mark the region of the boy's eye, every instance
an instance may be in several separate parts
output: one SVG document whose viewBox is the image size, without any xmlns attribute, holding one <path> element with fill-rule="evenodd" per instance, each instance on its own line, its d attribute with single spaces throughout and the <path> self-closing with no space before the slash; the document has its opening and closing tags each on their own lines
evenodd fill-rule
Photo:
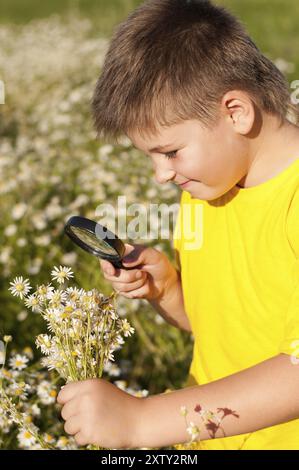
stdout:
<svg viewBox="0 0 299 470">
<path fill-rule="evenodd" d="M 177 153 L 177 150 L 171 152 L 169 152 L 165 154 L 165 157 L 169 159 L 175 158 Z"/>
</svg>

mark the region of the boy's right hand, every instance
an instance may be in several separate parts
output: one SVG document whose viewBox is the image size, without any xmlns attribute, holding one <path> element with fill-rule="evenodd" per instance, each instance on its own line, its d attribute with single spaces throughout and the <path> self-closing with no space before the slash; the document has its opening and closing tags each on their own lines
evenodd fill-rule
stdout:
<svg viewBox="0 0 299 470">
<path fill-rule="evenodd" d="M 167 256 L 154 248 L 139 244 L 130 245 L 125 243 L 125 255 L 122 261 L 123 265 L 131 268 L 135 267 L 137 268 L 128 270 L 116 268 L 108 260 L 99 260 L 106 280 L 110 281 L 114 289 L 126 298 L 142 298 L 148 300 L 157 300 L 162 298 L 167 290 L 177 279 L 177 272 Z"/>
</svg>

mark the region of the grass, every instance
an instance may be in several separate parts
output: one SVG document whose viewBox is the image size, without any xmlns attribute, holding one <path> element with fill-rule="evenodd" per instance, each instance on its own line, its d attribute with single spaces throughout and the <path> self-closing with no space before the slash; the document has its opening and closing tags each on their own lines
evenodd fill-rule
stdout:
<svg viewBox="0 0 299 470">
<path fill-rule="evenodd" d="M 295 65 L 295 70 L 289 75 L 289 79 L 293 80 L 299 76 L 299 60 L 298 51 L 296 46 L 299 42 L 299 4 L 298 0 L 258 0 L 216 0 L 217 3 L 230 9 L 244 23 L 253 39 L 262 51 L 273 60 L 281 58 Z M 22 24 L 36 18 L 43 18 L 53 14 L 67 16 L 74 11 L 93 20 L 95 34 L 110 36 L 115 26 L 124 19 L 137 6 L 142 2 L 138 0 L 47 0 L 43 1 L 37 0 L 1 0 L 1 13 L 0 22 Z"/>
</svg>

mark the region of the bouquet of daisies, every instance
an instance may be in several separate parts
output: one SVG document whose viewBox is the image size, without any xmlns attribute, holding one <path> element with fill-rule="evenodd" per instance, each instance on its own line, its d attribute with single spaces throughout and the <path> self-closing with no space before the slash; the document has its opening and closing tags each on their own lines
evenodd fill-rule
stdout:
<svg viewBox="0 0 299 470">
<path fill-rule="evenodd" d="M 126 319 L 118 317 L 115 304 L 117 293 L 113 292 L 110 296 L 106 297 L 95 289 L 86 291 L 77 287 L 67 287 L 63 290 L 63 284 L 74 276 L 69 267 L 60 266 L 59 268 L 55 267 L 51 273 L 52 279 L 58 283 L 57 289 L 51 284 L 37 286 L 35 292 L 31 293 L 32 289 L 28 280 L 21 277 L 15 278 L 9 289 L 13 295 L 18 296 L 24 301 L 26 307 L 42 315 L 47 322 L 48 334 L 40 334 L 36 339 L 37 346 L 45 356 L 42 360 L 42 364 L 50 370 L 55 369 L 61 377 L 67 381 L 83 380 L 102 377 L 104 366 L 109 361 L 114 361 L 114 351 L 120 348 L 124 342 L 124 338 L 129 336 L 135 331 Z"/>
<path fill-rule="evenodd" d="M 48 333 L 37 335 L 36 344 L 43 354 L 41 363 L 51 371 L 55 370 L 60 378 L 67 382 L 84 380 L 94 378 L 101 378 L 104 370 L 114 359 L 114 352 L 119 349 L 124 342 L 124 338 L 133 334 L 134 330 L 127 320 L 118 316 L 115 304 L 117 293 L 113 292 L 110 296 L 106 297 L 95 289 L 87 291 L 81 288 L 64 286 L 73 276 L 71 269 L 63 266 L 53 268 L 51 275 L 52 279 L 57 285 L 50 283 L 37 286 L 34 293 L 28 279 L 18 276 L 10 284 L 10 290 L 13 295 L 18 297 L 24 302 L 25 306 L 43 317 L 47 324 Z M 24 412 L 22 402 L 26 400 L 30 386 L 20 379 L 20 371 L 27 367 L 28 358 L 24 355 L 17 354 L 9 361 L 16 377 L 6 377 L 8 371 L 4 369 L 7 345 L 12 338 L 7 336 L 4 340 L 5 346 L 1 360 L 2 366 L 0 377 L 0 407 L 8 425 L 13 422 L 18 426 L 28 442 L 35 441 L 40 448 L 54 448 L 40 433 L 38 428 L 28 418 L 28 413 Z"/>
</svg>

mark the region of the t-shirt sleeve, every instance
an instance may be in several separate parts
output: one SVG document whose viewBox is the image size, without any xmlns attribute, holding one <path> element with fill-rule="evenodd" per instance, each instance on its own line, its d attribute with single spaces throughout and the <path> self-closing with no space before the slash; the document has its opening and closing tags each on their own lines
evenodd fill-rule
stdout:
<svg viewBox="0 0 299 470">
<path fill-rule="evenodd" d="M 299 363 L 299 187 L 291 202 L 287 215 L 286 230 L 287 238 L 294 255 L 294 272 L 298 274 L 296 277 L 293 293 L 290 299 L 288 309 L 286 313 L 286 318 L 284 336 L 283 340 L 279 346 L 279 352 L 289 354 Z"/>
</svg>

